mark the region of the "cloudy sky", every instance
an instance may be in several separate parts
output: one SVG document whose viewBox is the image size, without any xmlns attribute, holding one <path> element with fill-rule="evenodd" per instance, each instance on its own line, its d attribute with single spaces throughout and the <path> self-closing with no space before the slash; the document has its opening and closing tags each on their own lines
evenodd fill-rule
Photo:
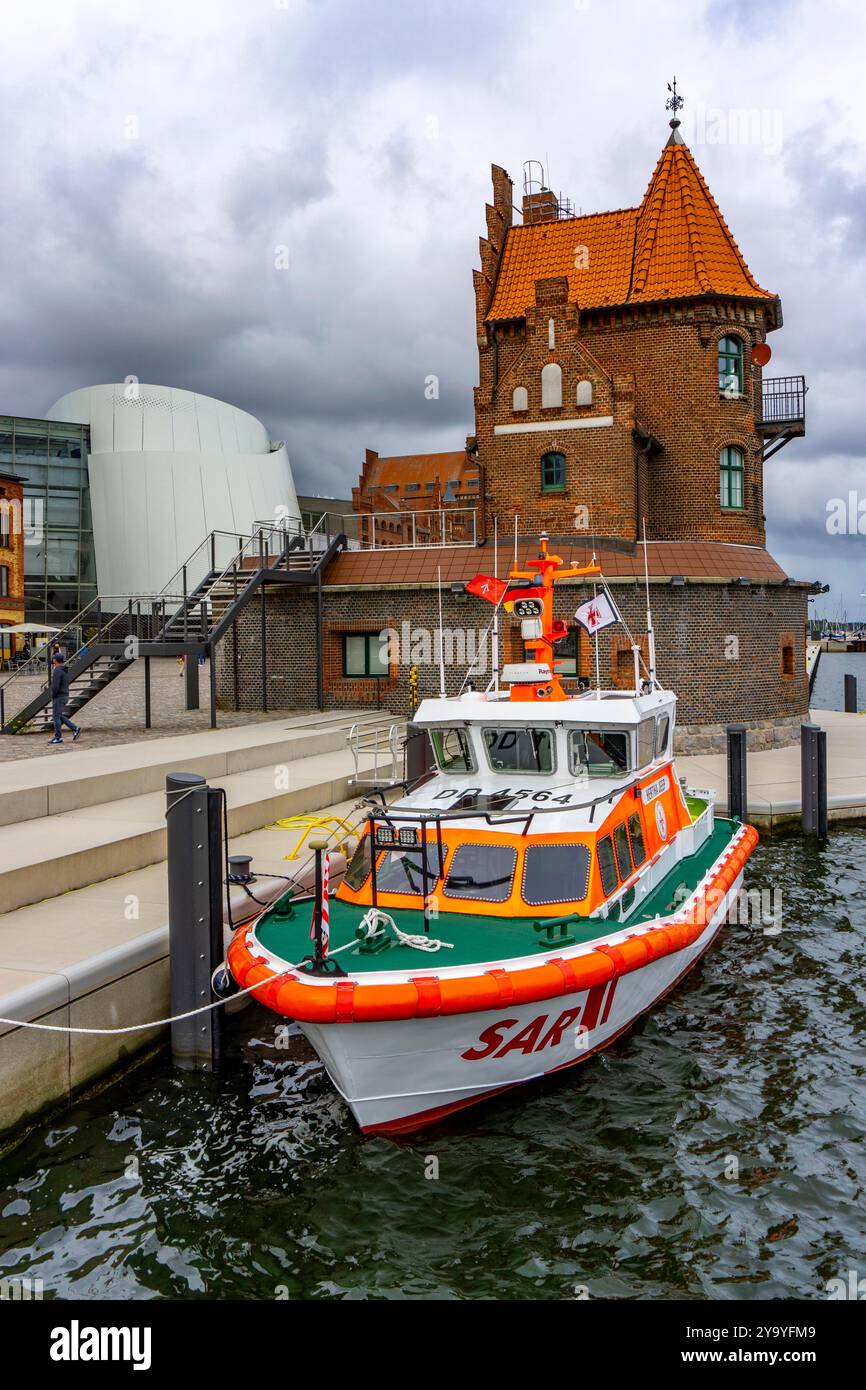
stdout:
<svg viewBox="0 0 866 1390">
<path fill-rule="evenodd" d="M 638 203 L 667 134 L 666 83 L 675 72 L 686 101 L 682 129 L 757 279 L 782 295 L 786 326 L 772 338 L 772 374 L 806 373 L 809 433 L 767 464 L 769 546 L 791 574 L 834 584 L 823 611 L 866 619 L 866 384 L 864 380 L 866 199 L 866 22 L 859 0 L 652 0 L 262 0 L 32 0 L 1 6 L 3 175 L 0 202 L 0 412 L 39 416 L 68 389 L 126 377 L 200 390 L 250 410 L 287 442 L 299 489 L 348 496 L 366 446 L 397 453 L 458 447 L 471 430 L 476 363 L 471 279 L 493 160 L 519 180 L 525 158 L 546 160 L 552 183 L 585 212 Z M 827 533 L 828 503 L 850 497 L 863 505 L 863 533 Z M 436 374 L 440 398 L 426 399 L 425 379 Z"/>
</svg>

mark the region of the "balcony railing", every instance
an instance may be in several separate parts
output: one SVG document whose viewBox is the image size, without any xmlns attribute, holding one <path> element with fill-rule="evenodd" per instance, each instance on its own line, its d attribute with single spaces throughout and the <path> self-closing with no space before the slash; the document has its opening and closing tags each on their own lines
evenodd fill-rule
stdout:
<svg viewBox="0 0 866 1390">
<path fill-rule="evenodd" d="M 759 424 L 773 426 L 799 423 L 805 421 L 805 400 L 807 388 L 805 384 L 805 379 L 803 375 L 772 378 L 764 377 L 762 381 L 762 394 Z"/>
</svg>

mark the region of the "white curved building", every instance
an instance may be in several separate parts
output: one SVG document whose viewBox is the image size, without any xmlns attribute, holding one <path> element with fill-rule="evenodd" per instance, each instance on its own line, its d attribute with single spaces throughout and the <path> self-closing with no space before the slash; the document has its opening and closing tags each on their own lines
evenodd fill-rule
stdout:
<svg viewBox="0 0 866 1390">
<path fill-rule="evenodd" d="M 88 468 L 98 587 L 102 595 L 158 593 L 212 529 L 249 536 L 255 521 L 271 518 L 280 507 L 284 516 L 300 517 L 297 499 L 285 443 L 272 444 L 263 424 L 248 413 L 222 401 L 185 390 L 134 382 L 84 387 L 61 397 L 46 414 L 49 420 L 90 425 Z"/>
</svg>

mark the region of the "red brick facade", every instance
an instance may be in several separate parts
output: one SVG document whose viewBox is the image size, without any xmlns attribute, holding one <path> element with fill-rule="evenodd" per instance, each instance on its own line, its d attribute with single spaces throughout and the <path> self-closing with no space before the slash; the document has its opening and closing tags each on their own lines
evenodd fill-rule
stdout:
<svg viewBox="0 0 866 1390">
<path fill-rule="evenodd" d="M 489 511 L 508 525 L 517 513 L 522 534 L 543 527 L 559 535 L 580 532 L 635 541 L 645 518 L 649 537 L 764 544 L 762 441 L 755 428 L 755 402 L 761 399 L 761 369 L 750 362 L 751 351 L 779 321 L 778 301 L 743 278 L 744 294 L 669 295 L 663 301 L 582 306 L 579 275 L 546 276 L 553 254 L 543 240 L 553 235 L 547 226 L 512 228 L 513 185 L 504 170 L 493 166 L 493 203 L 487 207 L 487 236 L 481 243 L 481 270 L 475 273 L 479 382 L 475 395 L 477 453 L 485 468 Z M 542 273 L 534 282 L 534 299 L 516 316 L 513 290 L 507 320 L 490 317 L 509 235 L 520 237 L 521 284 L 530 284 L 533 257 Z M 719 453 L 730 445 L 742 450 L 744 462 L 742 507 L 722 508 L 719 481 Z M 743 344 L 743 393 L 731 396 L 719 391 L 718 344 L 726 336 Z M 556 491 L 543 486 L 542 459 L 549 452 L 564 456 L 564 486 Z M 561 371 L 561 405 L 542 404 L 542 371 L 551 363 Z M 554 224 L 559 242 L 571 223 L 576 262 L 580 262 L 585 223 L 597 228 L 598 218 L 573 218 Z M 630 251 L 625 241 L 616 255 Z"/>
</svg>

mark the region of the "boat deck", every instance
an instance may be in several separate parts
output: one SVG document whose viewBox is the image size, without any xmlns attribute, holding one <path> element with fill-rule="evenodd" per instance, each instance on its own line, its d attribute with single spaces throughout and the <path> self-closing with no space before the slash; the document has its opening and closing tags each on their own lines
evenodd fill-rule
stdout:
<svg viewBox="0 0 866 1390">
<path fill-rule="evenodd" d="M 450 943 L 451 949 L 444 948 L 432 955 L 400 944 L 392 937 L 388 946 L 374 953 L 362 950 L 360 942 L 340 952 L 337 961 L 350 974 L 419 968 L 461 966 L 524 956 L 555 954 L 565 946 L 601 940 L 624 927 L 640 924 L 674 910 L 677 890 L 683 885 L 691 892 L 726 847 L 739 824 L 716 817 L 715 829 L 696 854 L 679 861 L 634 912 L 617 919 L 530 916 L 518 918 L 443 913 L 431 919 L 430 937 Z M 259 919 L 255 932 L 262 946 L 282 960 L 296 964 L 313 952 L 309 935 L 312 911 L 310 899 L 293 904 L 288 894 Z M 352 940 L 366 908 L 332 897 L 329 903 L 331 953 Z M 421 909 L 383 906 L 382 910 L 389 914 L 403 933 L 424 934 L 424 923 Z M 551 924 L 567 921 L 567 941 L 534 931 L 534 923 Z"/>
</svg>

